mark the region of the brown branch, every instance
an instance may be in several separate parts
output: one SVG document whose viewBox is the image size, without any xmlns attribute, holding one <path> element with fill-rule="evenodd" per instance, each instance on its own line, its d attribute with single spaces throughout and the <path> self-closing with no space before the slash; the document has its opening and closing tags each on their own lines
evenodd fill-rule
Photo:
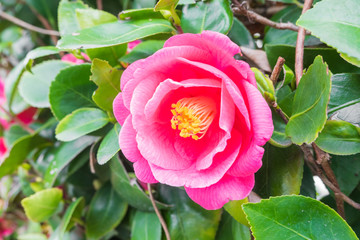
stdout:
<svg viewBox="0 0 360 240">
<path fill-rule="evenodd" d="M 272 21 L 269 19 L 264 17 L 253 11 L 248 9 L 246 3 L 246 2 L 239 3 L 237 0 L 232 0 L 233 5 L 232 10 L 236 15 L 241 15 L 246 16 L 252 21 L 258 22 L 265 25 L 278 29 L 282 29 L 283 30 L 285 29 L 294 31 L 298 31 L 299 27 L 294 24 L 290 22 L 284 23 L 280 23 Z"/>
<path fill-rule="evenodd" d="M 18 1 L 23 4 L 26 4 L 46 29 L 51 31 L 54 30 L 51 26 L 47 19 L 38 12 L 33 6 L 22 0 Z M 54 44 L 55 45 L 56 45 L 58 40 L 57 36 L 53 35 L 50 35 L 51 38 Z"/>
<path fill-rule="evenodd" d="M 270 78 L 274 85 L 276 84 L 277 80 L 278 79 L 281 72 L 283 66 L 285 62 L 285 59 L 279 56 L 277 60 L 277 62 L 274 68 L 270 77 Z"/>
<path fill-rule="evenodd" d="M 296 44 L 295 61 L 295 68 L 296 82 L 297 87 L 299 83 L 303 73 L 303 66 L 304 48 L 305 34 L 306 32 L 304 28 L 300 27 L 299 26 L 297 40 Z M 305 0 L 304 6 L 302 12 L 303 15 L 307 10 L 311 8 L 313 1 L 314 0 Z"/>
<path fill-rule="evenodd" d="M 166 223 L 163 218 L 161 214 L 156 205 L 154 198 L 152 194 L 151 184 L 149 182 L 147 185 L 149 193 L 149 195 L 152 205 L 159 220 L 165 233 L 166 237 L 167 240 L 171 240 L 170 236 Z"/>
<path fill-rule="evenodd" d="M 89 162 L 90 170 L 92 174 L 95 174 L 96 170 L 95 169 L 96 159 L 95 152 L 94 150 L 97 143 L 98 142 L 94 142 L 91 147 L 90 149 L 89 158 Z"/>
<path fill-rule="evenodd" d="M 100 11 L 101 10 L 103 9 L 103 5 L 102 0 L 98 0 L 96 1 L 97 5 L 97 7 Z"/>
<path fill-rule="evenodd" d="M 13 23 L 19 26 L 29 30 L 32 31 L 47 35 L 49 35 L 60 36 L 59 32 L 52 30 L 48 30 L 34 26 L 19 19 L 6 13 L 0 9 L 0 17 Z"/>
</svg>

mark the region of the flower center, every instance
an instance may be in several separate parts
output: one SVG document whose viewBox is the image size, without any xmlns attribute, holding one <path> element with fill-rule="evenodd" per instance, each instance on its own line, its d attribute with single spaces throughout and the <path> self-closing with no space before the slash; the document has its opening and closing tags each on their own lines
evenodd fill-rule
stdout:
<svg viewBox="0 0 360 240">
<path fill-rule="evenodd" d="M 205 97 L 193 97 L 191 98 L 185 98 L 181 99 L 175 104 L 171 105 L 172 109 L 171 110 L 173 116 L 171 120 L 171 124 L 172 128 L 180 130 L 180 136 L 186 138 L 191 137 L 195 140 L 201 139 L 205 134 L 210 126 L 216 114 L 216 107 L 212 99 Z"/>
</svg>

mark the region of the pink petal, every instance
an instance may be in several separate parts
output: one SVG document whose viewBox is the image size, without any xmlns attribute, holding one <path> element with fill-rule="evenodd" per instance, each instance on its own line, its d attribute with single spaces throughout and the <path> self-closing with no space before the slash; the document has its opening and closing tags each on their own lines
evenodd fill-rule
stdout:
<svg viewBox="0 0 360 240">
<path fill-rule="evenodd" d="M 260 145 L 264 145 L 271 137 L 274 129 L 273 124 L 271 111 L 267 103 L 260 93 L 256 87 L 251 84 L 247 82 L 243 82 L 244 89 L 247 95 L 247 99 L 249 104 L 250 117 L 253 131 L 254 135 L 255 144 Z"/>
<path fill-rule="evenodd" d="M 18 114 L 17 113 L 17 118 L 22 122 L 25 124 L 29 124 L 33 122 L 33 118 L 35 114 L 37 111 L 37 109 L 32 107 L 29 108 Z"/>
<path fill-rule="evenodd" d="M 4 157 L 7 151 L 7 145 L 6 147 L 5 141 L 3 137 L 0 137 L 0 164 L 3 157 Z"/>
<path fill-rule="evenodd" d="M 123 125 L 125 120 L 130 113 L 128 109 L 124 106 L 122 95 L 121 91 L 116 97 L 113 102 L 113 112 L 116 119 L 119 123 L 121 125 Z"/>
<path fill-rule="evenodd" d="M 65 54 L 61 59 L 62 61 L 69 62 L 76 64 L 80 64 L 84 63 L 84 60 L 76 58 L 73 54 Z"/>
<path fill-rule="evenodd" d="M 3 80 L 0 78 L 0 105 L 3 105 L 6 101 L 5 91 L 4 84 Z"/>
<path fill-rule="evenodd" d="M 179 171 L 177 170 L 165 169 L 150 163 L 150 167 L 156 179 L 160 182 L 173 186 L 183 186 L 195 188 L 200 188 L 209 186 L 219 181 L 225 174 L 234 162 L 239 153 L 240 148 L 242 139 L 240 134 L 235 129 L 232 133 L 232 138 L 228 140 L 228 144 L 224 151 L 216 154 L 210 167 L 204 170 L 200 171 L 196 169 L 196 163 L 192 164 L 189 168 Z"/>
<path fill-rule="evenodd" d="M 239 200 L 243 199 L 248 196 L 254 186 L 255 181 L 254 178 L 254 174 L 246 177 L 236 177 L 225 175 L 221 180 L 214 184 L 210 186 L 203 188 L 194 188 L 184 187 L 188 195 L 192 200 L 200 205 L 204 208 L 208 210 L 213 210 L 221 208 L 222 206 L 230 200 Z"/>
<path fill-rule="evenodd" d="M 265 150 L 252 142 L 247 145 L 243 145 L 239 155 L 236 160 L 227 173 L 233 176 L 238 177 L 243 177 L 248 176 L 255 173 L 256 172 L 261 168 L 262 164 L 262 158 Z"/>
<path fill-rule="evenodd" d="M 138 179 L 143 182 L 148 183 L 156 183 L 158 182 L 154 177 L 152 173 L 148 162 L 143 158 L 142 158 L 133 164 L 135 174 Z"/>
<path fill-rule="evenodd" d="M 141 60 L 136 61 L 128 66 L 126 69 L 123 73 L 121 77 L 120 85 L 122 90 L 123 90 L 128 81 L 132 80 L 133 78 L 134 73 L 137 69 L 142 68 L 143 68 L 144 62 L 146 60 L 142 59 L 139 59 Z"/>
</svg>

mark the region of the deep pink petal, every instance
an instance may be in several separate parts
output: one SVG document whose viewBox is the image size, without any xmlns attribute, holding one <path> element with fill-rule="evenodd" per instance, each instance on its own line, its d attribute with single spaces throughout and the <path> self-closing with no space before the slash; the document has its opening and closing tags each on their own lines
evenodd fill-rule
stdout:
<svg viewBox="0 0 360 240">
<path fill-rule="evenodd" d="M 3 137 L 0 137 L 0 164 L 3 157 L 4 157 L 7 151 L 7 145 L 6 147 L 5 141 Z"/>
<path fill-rule="evenodd" d="M 213 210 L 221 208 L 222 206 L 230 200 L 239 200 L 243 199 L 248 196 L 254 186 L 255 181 L 254 178 L 254 174 L 244 177 L 234 177 L 229 175 L 225 175 L 221 180 L 214 184 L 208 187 L 202 188 L 193 188 L 185 187 L 186 192 L 192 200 L 200 205 L 204 208 L 208 210 Z"/>
<path fill-rule="evenodd" d="M 4 87 L 4 83 L 2 79 L 0 77 L 0 105 L 3 105 L 6 101 L 6 97 Z"/>
<path fill-rule="evenodd" d="M 223 177 L 230 167 L 234 162 L 239 153 L 241 145 L 241 135 L 234 130 L 232 134 L 232 138 L 228 140 L 228 145 L 224 151 L 216 154 L 213 160 L 213 164 L 208 168 L 201 171 L 197 171 L 195 162 L 188 168 L 180 171 L 167 169 L 162 168 L 150 163 L 150 167 L 156 179 L 160 182 L 173 186 L 183 186 L 195 188 L 200 188 L 209 186 L 219 181 Z"/>
<path fill-rule="evenodd" d="M 142 158 L 133 164 L 135 174 L 138 179 L 143 182 L 148 183 L 156 183 L 158 182 L 154 177 L 152 173 L 148 162 L 143 158 Z"/>
<path fill-rule="evenodd" d="M 248 145 L 243 146 L 241 150 L 239 155 L 231 168 L 229 169 L 228 174 L 238 177 L 242 177 L 250 175 L 256 172 L 261 168 L 262 164 L 262 158 L 264 153 L 264 149 L 262 147 L 258 146 L 252 142 Z"/>
<path fill-rule="evenodd" d="M 247 99 L 249 104 L 249 108 L 252 127 L 254 135 L 255 144 L 259 145 L 263 145 L 271 138 L 274 128 L 273 124 L 271 111 L 267 103 L 260 93 L 256 87 L 251 84 L 247 82 L 243 82 L 244 88 L 247 95 Z"/>
<path fill-rule="evenodd" d="M 122 95 L 121 91 L 116 97 L 113 102 L 113 112 L 116 119 L 119 123 L 121 125 L 123 125 L 125 120 L 130 113 L 128 109 L 124 106 Z"/>
<path fill-rule="evenodd" d="M 17 113 L 17 118 L 22 122 L 25 124 L 29 124 L 33 122 L 33 120 L 34 116 L 37 111 L 37 109 L 32 107 L 29 108 L 18 114 Z"/>
</svg>

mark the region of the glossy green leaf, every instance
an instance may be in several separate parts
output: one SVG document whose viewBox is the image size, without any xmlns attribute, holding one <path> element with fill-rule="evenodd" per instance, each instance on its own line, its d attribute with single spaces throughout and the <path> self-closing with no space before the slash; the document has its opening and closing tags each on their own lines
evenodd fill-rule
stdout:
<svg viewBox="0 0 360 240">
<path fill-rule="evenodd" d="M 168 10 L 170 11 L 174 9 L 175 9 L 176 6 L 179 1 L 180 0 L 159 0 L 155 6 L 154 9 L 156 11 L 164 10 Z"/>
<path fill-rule="evenodd" d="M 315 142 L 320 148 L 326 152 L 337 155 L 350 155 L 360 153 L 360 128 L 353 125 L 347 122 L 343 121 L 332 120 L 328 120 L 324 128 L 319 135 Z"/>
<path fill-rule="evenodd" d="M 327 117 L 326 111 L 328 102 L 330 97 L 330 93 L 331 85 L 330 76 L 327 64 L 323 62 L 322 57 L 319 56 L 314 59 L 314 64 L 310 66 L 307 72 L 303 75 L 296 91 L 293 103 L 293 112 L 286 127 L 286 134 L 291 137 L 292 141 L 293 142 L 299 145 L 303 144 L 304 142 L 309 143 L 313 142 L 317 138 L 318 134 L 324 127 Z"/>
<path fill-rule="evenodd" d="M 0 178 L 15 171 L 23 162 L 31 151 L 37 147 L 47 143 L 47 141 L 41 137 L 37 135 L 27 135 L 18 139 L 14 142 L 12 147 L 1 163 L 0 168 Z"/>
<path fill-rule="evenodd" d="M 78 0 L 74 1 L 62 0 L 59 5 L 58 12 L 58 26 L 61 36 L 74 33 L 75 32 L 80 29 L 80 25 L 77 21 L 76 12 L 77 9 L 88 9 L 88 6 L 83 3 L 82 1 Z"/>
<path fill-rule="evenodd" d="M 89 28 L 94 26 L 117 21 L 117 17 L 107 12 L 95 9 L 90 8 L 86 8 L 84 9 L 80 8 L 75 10 L 76 14 L 76 18 L 81 30 L 82 29 Z"/>
<path fill-rule="evenodd" d="M 218 32 L 225 34 L 229 32 L 231 28 L 233 21 L 233 14 L 230 7 L 230 2 L 227 0 L 211 0 L 204 2 L 205 1 L 200 1 L 195 4 L 185 5 L 183 11 L 181 18 L 181 26 L 184 32 L 189 33 L 200 33 L 204 30 L 210 30 Z"/>
<path fill-rule="evenodd" d="M 30 134 L 25 130 L 24 130 L 22 126 L 15 124 L 13 126 L 12 124 L 8 130 L 4 132 L 4 137 L 6 144 L 7 148 L 11 148 L 16 141 L 22 137 L 23 137 Z"/>
<path fill-rule="evenodd" d="M 26 234 L 22 234 L 18 236 L 17 240 L 46 240 L 48 239 L 46 235 L 41 233 L 24 233 Z"/>
<path fill-rule="evenodd" d="M 86 224 L 85 226 L 87 239 L 99 239 L 113 229 L 121 222 L 125 215 L 128 207 L 127 203 L 119 197 L 114 188 L 109 183 L 101 187 L 101 188 L 95 195 L 92 200 L 86 217 Z"/>
<path fill-rule="evenodd" d="M 125 10 L 119 13 L 119 19 L 122 20 L 127 20 L 131 19 L 134 20 L 139 19 L 137 20 L 146 19 L 163 19 L 163 17 L 161 13 L 159 12 L 155 12 L 153 8 L 143 8 L 139 9 L 131 9 Z"/>
<path fill-rule="evenodd" d="M 360 109 L 360 102 L 355 104 L 354 104 L 339 110 L 335 112 L 334 113 L 331 117 L 331 119 L 336 120 L 340 120 L 348 122 L 356 126 L 360 127 L 360 111 L 357 110 Z"/>
<path fill-rule="evenodd" d="M 72 202 L 68 207 L 64 215 L 60 224 L 50 237 L 50 240 L 62 240 L 64 237 L 65 232 L 66 232 L 72 228 L 76 222 L 81 222 L 81 214 L 83 209 L 85 205 L 85 201 L 83 197 L 82 197 Z"/>
<path fill-rule="evenodd" d="M 101 110 L 96 108 L 80 108 L 71 113 L 61 120 L 57 126 L 55 131 L 57 139 L 63 141 L 71 141 L 101 128 L 105 126 L 109 121 L 108 115 Z"/>
<path fill-rule="evenodd" d="M 359 183 L 360 181 L 360 154 L 354 154 L 356 155 L 344 156 L 340 156 L 332 155 L 331 158 L 331 167 L 333 170 L 342 192 L 347 195 L 350 195 Z"/>
<path fill-rule="evenodd" d="M 302 180 L 304 159 L 302 151 L 296 145 L 286 148 L 280 148 L 274 147 L 269 144 L 265 146 L 265 151 L 263 159 L 263 166 L 256 174 L 256 183 L 254 191 L 264 198 L 271 196 L 275 196 L 295 194 L 299 194 Z"/>
<path fill-rule="evenodd" d="M 136 61 L 136 60 L 143 59 L 153 54 L 157 51 L 163 48 L 164 42 L 165 41 L 159 40 L 150 40 L 142 42 L 133 48 L 130 53 L 120 58 L 121 61 L 128 63 L 132 63 Z"/>
<path fill-rule="evenodd" d="M 270 140 L 268 142 L 274 146 L 283 148 L 285 147 L 289 147 L 292 143 L 291 139 L 285 133 L 286 124 L 282 118 L 280 116 L 275 110 L 271 109 L 272 113 L 273 122 L 274 126 L 274 130 Z"/>
<path fill-rule="evenodd" d="M 236 221 L 230 214 L 225 211 L 223 211 L 221 218 L 220 224 L 217 232 L 215 240 L 250 240 L 250 228 Z"/>
<path fill-rule="evenodd" d="M 236 200 L 230 201 L 223 206 L 224 208 L 235 220 L 244 225 L 249 226 L 247 221 L 245 213 L 243 211 L 242 206 L 244 203 L 248 203 L 248 199 L 246 198 L 242 200 Z"/>
<path fill-rule="evenodd" d="M 120 79 L 122 71 L 116 69 L 111 67 L 107 62 L 97 59 L 93 59 L 91 70 L 92 74 L 90 80 L 94 82 L 99 88 L 93 94 L 92 98 L 97 105 L 106 111 L 112 112 L 112 104 L 114 99 L 120 91 Z"/>
<path fill-rule="evenodd" d="M 349 0 L 341 4 L 336 0 L 323 0 L 318 3 L 311 9 L 301 16 L 301 18 L 297 21 L 297 25 L 301 26 L 310 31 L 312 35 L 319 37 L 321 41 L 325 42 L 326 44 L 335 48 L 341 53 L 346 55 L 347 60 L 351 60 L 351 58 L 355 58 L 356 62 L 360 61 L 360 46 L 357 41 L 360 37 L 360 17 L 358 13 L 360 12 L 360 6 L 358 0 Z"/>
<path fill-rule="evenodd" d="M 221 214 L 221 210 L 208 211 L 192 201 L 183 189 L 171 187 L 164 185 L 160 185 L 160 195 L 162 200 L 166 203 L 173 206 L 173 207 L 164 214 L 165 219 L 170 233 L 171 239 L 193 239 L 195 235 L 198 240 L 203 240 L 214 239 L 219 225 Z"/>
<path fill-rule="evenodd" d="M 240 46 L 255 49 L 256 47 L 255 43 L 251 34 L 247 29 L 243 23 L 236 18 L 234 18 L 233 23 L 233 24 L 229 33 L 228 34 L 229 38 L 234 42 Z"/>
<path fill-rule="evenodd" d="M 143 212 L 138 210 L 135 214 L 132 224 L 131 232 L 132 232 L 131 240 L 161 240 L 161 235 L 162 231 L 160 222 L 155 212 Z"/>
<path fill-rule="evenodd" d="M 52 153 L 54 157 L 52 159 L 46 172 L 44 176 L 44 181 L 45 187 L 52 187 L 57 177 L 62 170 L 77 156 L 87 147 L 96 141 L 96 137 L 85 136 L 83 137 L 71 142 L 62 143 L 57 147 L 52 149 Z"/>
<path fill-rule="evenodd" d="M 120 149 L 118 141 L 119 135 L 120 129 L 121 131 L 121 127 L 118 123 L 114 125 L 114 126 L 105 136 L 103 140 L 101 142 L 98 149 L 97 156 L 97 162 L 101 165 L 102 165 L 108 162 Z"/>
<path fill-rule="evenodd" d="M 119 59 L 126 53 L 127 49 L 127 44 L 122 44 L 114 46 L 99 48 L 91 49 L 87 49 L 86 52 L 88 56 L 89 56 L 91 60 L 100 59 L 107 61 L 108 61 L 111 66 L 115 66 L 119 65 Z"/>
<path fill-rule="evenodd" d="M 265 27 L 266 31 L 264 39 L 264 44 L 285 44 L 295 46 L 297 38 L 297 31 L 278 29 L 269 27 Z M 280 11 L 274 15 L 271 19 L 272 21 L 285 23 L 290 22 L 295 24 L 296 20 L 301 16 L 302 9 L 296 6 L 289 6 Z M 321 43 L 319 40 L 312 36 L 306 35 L 304 44 L 305 46 L 318 45 Z"/>
<path fill-rule="evenodd" d="M 331 79 L 332 83 L 332 87 L 330 97 L 328 113 L 333 113 L 338 110 L 360 102 L 360 74 L 350 74 L 344 73 L 342 74 L 337 74 L 333 75 Z"/>
<path fill-rule="evenodd" d="M 24 100 L 32 106 L 39 108 L 45 108 L 50 107 L 49 98 L 49 91 L 51 82 L 55 80 L 55 78 L 60 71 L 65 68 L 73 64 L 66 62 L 58 60 L 50 60 L 39 64 L 32 68 L 32 72 L 25 72 L 22 77 L 20 81 L 19 87 L 19 91 Z"/>
<path fill-rule="evenodd" d="M 83 64 L 79 65 L 72 66 L 62 70 L 51 84 L 49 96 L 51 108 L 52 111 L 56 117 L 56 118 L 60 120 L 75 110 L 79 108 L 90 107 L 96 107 L 95 103 L 92 100 L 92 94 L 96 89 L 96 85 L 90 81 L 90 64 Z"/>
<path fill-rule="evenodd" d="M 287 85 L 294 81 L 295 77 L 295 75 L 293 71 L 285 64 L 284 63 L 282 70 L 283 68 L 283 80 L 279 83 L 277 84 L 276 89 L 277 91 L 282 87 Z"/>
<path fill-rule="evenodd" d="M 315 182 L 313 176 L 313 174 L 307 165 L 306 163 L 303 168 L 304 168 L 302 182 L 300 190 L 300 195 L 302 195 L 310 197 L 316 199 L 316 195 Z"/>
<path fill-rule="evenodd" d="M 313 62 L 316 56 L 321 55 L 326 63 L 327 63 L 332 73 L 345 73 L 343 72 L 352 73 L 360 73 L 360 69 L 353 65 L 347 62 L 341 58 L 335 49 L 327 48 L 304 48 L 304 68 L 308 68 Z M 267 57 L 271 66 L 274 67 L 279 56 L 283 57 L 286 61 L 287 66 L 294 70 L 295 62 L 295 47 L 288 45 L 281 45 L 265 44 L 265 49 Z"/>
<path fill-rule="evenodd" d="M 129 205 L 142 211 L 154 211 L 152 204 L 148 196 L 140 187 L 134 179 L 130 179 L 126 170 L 121 161 L 115 156 L 110 160 L 111 177 L 111 181 L 115 189 L 120 196 L 127 201 Z M 167 206 L 156 201 L 158 209 L 163 209 L 167 207 Z"/>
<path fill-rule="evenodd" d="M 311 198 L 300 196 L 283 196 L 279 197 L 274 197 L 264 200 L 258 203 L 249 203 L 243 206 L 245 212 L 250 223 L 252 232 L 256 239 L 311 239 L 315 240 L 332 239 L 344 239 L 353 240 L 358 239 L 353 231 L 343 219 L 332 209 L 320 202 Z"/>
<path fill-rule="evenodd" d="M 41 222 L 46 220 L 54 214 L 62 200 L 62 196 L 63 194 L 61 189 L 55 188 L 50 188 L 52 189 L 47 189 L 40 191 L 29 197 L 22 199 L 21 203 L 24 208 L 27 217 L 33 221 L 37 222 Z"/>
<path fill-rule="evenodd" d="M 144 19 L 142 20 L 126 20 L 104 24 L 81 30 L 75 34 L 63 36 L 59 41 L 57 46 L 62 49 L 78 49 L 80 48 L 87 49 L 105 47 L 117 45 L 129 42 L 157 34 L 164 33 L 171 33 L 175 30 L 168 21 L 160 19 Z"/>
</svg>

